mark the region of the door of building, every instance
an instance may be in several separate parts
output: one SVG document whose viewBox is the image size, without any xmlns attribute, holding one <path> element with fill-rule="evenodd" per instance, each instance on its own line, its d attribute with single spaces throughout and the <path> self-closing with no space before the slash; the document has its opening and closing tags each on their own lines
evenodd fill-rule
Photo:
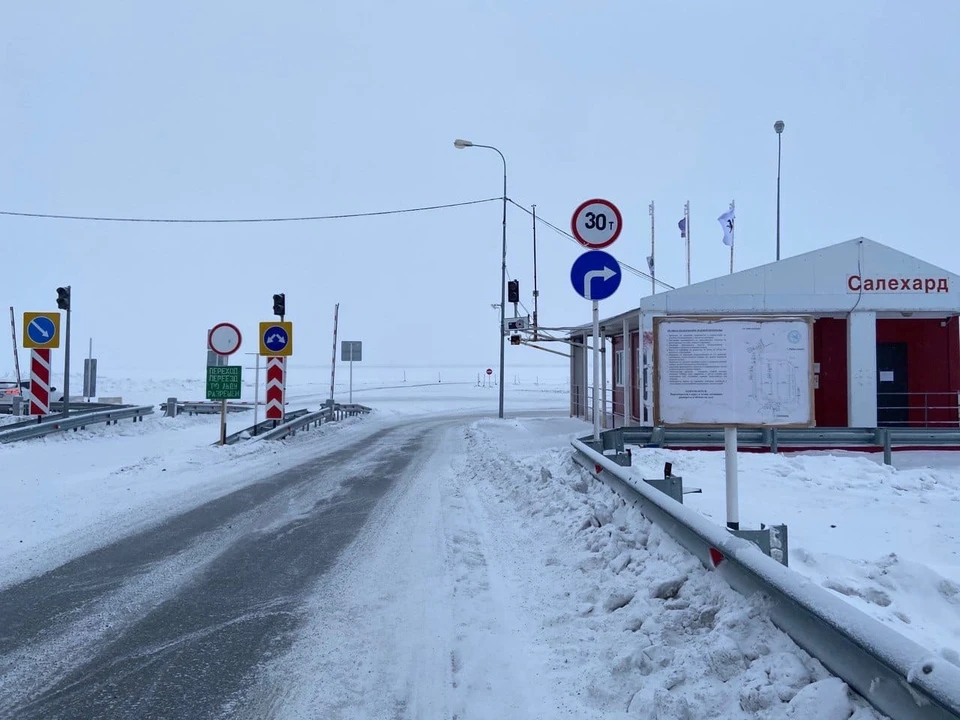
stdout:
<svg viewBox="0 0 960 720">
<path fill-rule="evenodd" d="M 879 342 L 877 346 L 877 418 L 878 426 L 905 426 L 909 424 L 908 367 L 907 369 L 908 344 L 903 342 Z"/>
</svg>

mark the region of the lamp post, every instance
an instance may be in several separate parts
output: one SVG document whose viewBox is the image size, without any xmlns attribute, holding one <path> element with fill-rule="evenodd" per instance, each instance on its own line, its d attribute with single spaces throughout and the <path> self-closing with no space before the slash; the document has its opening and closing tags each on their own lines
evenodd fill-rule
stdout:
<svg viewBox="0 0 960 720">
<path fill-rule="evenodd" d="M 783 120 L 779 120 L 774 123 L 774 129 L 777 135 L 778 141 L 778 158 L 777 181 L 776 240 L 776 260 L 780 261 L 780 186 L 781 164 L 781 137 L 785 126 Z"/>
<path fill-rule="evenodd" d="M 505 344 L 504 331 L 506 296 L 506 236 L 507 186 L 507 171 L 505 158 L 502 152 L 494 146 L 476 144 L 468 140 L 458 139 L 453 142 L 456 149 L 461 149 L 473 147 L 489 149 L 494 151 L 500 156 L 503 163 L 503 192 L 502 199 L 503 203 L 502 222 L 502 256 L 500 322 L 500 326 L 499 393 L 499 410 L 498 415 L 499 419 L 504 419 L 504 392 Z"/>
</svg>

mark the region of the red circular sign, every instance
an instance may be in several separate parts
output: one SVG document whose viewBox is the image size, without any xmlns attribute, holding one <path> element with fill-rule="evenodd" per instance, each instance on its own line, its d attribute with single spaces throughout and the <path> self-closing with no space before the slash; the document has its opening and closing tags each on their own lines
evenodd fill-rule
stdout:
<svg viewBox="0 0 960 720">
<path fill-rule="evenodd" d="M 488 375 L 492 375 L 493 371 L 493 370 L 489 368 L 486 370 L 486 374 Z"/>
<path fill-rule="evenodd" d="M 595 198 L 581 203 L 574 212 L 571 222 L 572 232 L 575 238 L 580 244 L 592 249 L 600 249 L 610 246 L 619 236 L 622 229 L 622 217 L 620 211 L 612 202 L 603 199 Z"/>
<path fill-rule="evenodd" d="M 208 334 L 208 348 L 215 353 L 222 356 L 227 356 L 236 352 L 240 349 L 242 341 L 242 337 L 239 329 L 234 325 L 230 323 L 219 323 L 212 328 Z"/>
</svg>

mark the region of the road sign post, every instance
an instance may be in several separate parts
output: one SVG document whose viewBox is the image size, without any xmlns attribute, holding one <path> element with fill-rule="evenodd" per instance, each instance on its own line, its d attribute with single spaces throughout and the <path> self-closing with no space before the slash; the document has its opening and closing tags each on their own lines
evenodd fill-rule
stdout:
<svg viewBox="0 0 960 720">
<path fill-rule="evenodd" d="M 221 400 L 221 407 L 220 445 L 226 444 L 227 416 L 227 400 L 234 399 L 240 399 L 242 395 L 242 366 L 211 366 L 207 367 L 206 390 L 206 399 L 211 400 Z"/>
<path fill-rule="evenodd" d="M 285 357 L 268 357 L 266 363 L 266 386 L 265 393 L 266 403 L 265 416 L 266 420 L 283 421 L 284 412 Z"/>
<path fill-rule="evenodd" d="M 352 403 L 352 367 L 354 359 L 358 362 L 362 360 L 362 341 L 341 341 L 341 361 L 349 361 L 349 402 Z"/>
<path fill-rule="evenodd" d="M 242 395 L 242 386 L 241 382 L 242 366 L 217 365 L 213 366 L 208 365 L 207 370 L 206 397 L 211 400 L 221 399 L 220 445 L 226 445 L 227 425 L 227 399 L 240 399 Z M 220 356 L 228 356 L 237 352 L 242 344 L 242 336 L 239 329 L 231 323 L 219 323 L 208 332 L 208 349 Z"/>
<path fill-rule="evenodd" d="M 618 208 L 611 201 L 595 198 L 581 203 L 573 213 L 571 224 L 573 235 L 578 242 L 591 250 L 582 254 L 574 263 L 571 272 L 571 281 L 578 294 L 592 302 L 593 362 L 593 412 L 594 440 L 600 440 L 600 395 L 605 392 L 605 387 L 601 388 L 600 371 L 601 361 L 599 323 L 599 300 L 610 298 L 619 287 L 622 277 L 619 263 L 610 255 L 599 249 L 612 245 L 622 232 L 622 217 Z"/>
<path fill-rule="evenodd" d="M 49 414 L 51 375 L 51 350 L 35 348 L 31 350 L 31 361 L 30 368 L 31 372 L 29 406 L 28 411 L 29 415 L 45 416 Z"/>
</svg>

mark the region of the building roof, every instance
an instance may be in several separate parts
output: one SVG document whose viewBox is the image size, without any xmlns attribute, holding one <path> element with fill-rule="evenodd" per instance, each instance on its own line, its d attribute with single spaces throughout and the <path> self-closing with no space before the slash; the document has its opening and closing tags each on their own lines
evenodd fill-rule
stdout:
<svg viewBox="0 0 960 720">
<path fill-rule="evenodd" d="M 844 316 L 853 311 L 874 311 L 886 316 L 947 317 L 960 314 L 960 276 L 878 242 L 860 237 L 763 265 L 641 298 L 640 307 L 600 322 L 607 333 L 620 333 L 626 318 L 629 330 L 638 330 L 640 313 L 653 315 L 808 314 L 819 316 Z M 589 332 L 593 326 L 588 324 L 570 334 Z"/>
</svg>

